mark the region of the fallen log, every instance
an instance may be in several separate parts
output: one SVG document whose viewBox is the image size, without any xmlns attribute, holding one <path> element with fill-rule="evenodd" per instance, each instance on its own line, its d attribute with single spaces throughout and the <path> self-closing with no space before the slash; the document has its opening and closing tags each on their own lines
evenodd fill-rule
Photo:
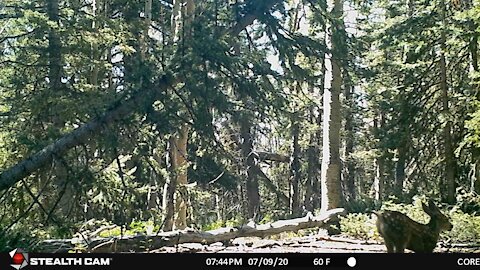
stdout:
<svg viewBox="0 0 480 270">
<path fill-rule="evenodd" d="M 211 244 L 217 242 L 222 242 L 241 237 L 264 237 L 277 234 L 284 232 L 294 232 L 303 229 L 323 227 L 336 220 L 341 215 L 345 214 L 344 208 L 337 208 L 325 212 L 315 217 L 310 213 L 304 217 L 286 220 L 281 220 L 270 223 L 257 225 L 253 224 L 248 224 L 236 227 L 226 227 L 208 231 L 198 231 L 190 229 L 179 231 L 164 232 L 153 235 L 144 235 L 117 237 L 101 238 L 97 238 L 90 240 L 75 238 L 71 239 L 49 240 L 43 241 L 36 246 L 35 250 L 41 252 L 67 252 L 77 250 L 83 250 L 89 252 L 144 252 L 160 248 L 166 246 L 172 246 L 184 243 L 192 243 Z"/>
</svg>

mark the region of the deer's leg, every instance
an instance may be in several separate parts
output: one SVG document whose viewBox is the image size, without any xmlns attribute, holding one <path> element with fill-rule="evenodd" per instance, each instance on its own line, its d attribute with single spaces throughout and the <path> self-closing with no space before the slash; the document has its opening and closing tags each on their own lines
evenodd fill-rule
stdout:
<svg viewBox="0 0 480 270">
<path fill-rule="evenodd" d="M 394 246 L 391 242 L 387 242 L 386 240 L 385 244 L 387 249 L 387 253 L 393 253 L 394 251 Z"/>
<path fill-rule="evenodd" d="M 387 249 L 387 253 L 393 253 L 394 251 L 394 246 L 392 241 L 386 237 L 384 237 L 384 241 Z"/>
<path fill-rule="evenodd" d="M 406 243 L 402 242 L 398 242 L 400 243 L 396 243 L 395 248 L 395 253 L 404 253 L 405 247 L 406 247 Z"/>
</svg>

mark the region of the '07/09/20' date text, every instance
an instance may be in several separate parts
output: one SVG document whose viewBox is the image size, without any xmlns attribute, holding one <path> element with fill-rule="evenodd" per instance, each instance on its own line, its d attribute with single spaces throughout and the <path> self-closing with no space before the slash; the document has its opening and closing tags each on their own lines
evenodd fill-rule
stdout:
<svg viewBox="0 0 480 270">
<path fill-rule="evenodd" d="M 253 257 L 219 257 L 210 257 L 205 259 L 205 265 L 208 266 L 253 266 L 260 267 L 264 266 L 273 267 L 277 267 L 294 266 L 289 264 L 289 258 L 280 256 L 278 257 Z M 314 258 L 311 262 L 311 266 L 328 266 L 331 262 L 331 258 Z M 309 264 L 305 261 L 302 261 L 302 265 L 305 264 Z"/>
</svg>

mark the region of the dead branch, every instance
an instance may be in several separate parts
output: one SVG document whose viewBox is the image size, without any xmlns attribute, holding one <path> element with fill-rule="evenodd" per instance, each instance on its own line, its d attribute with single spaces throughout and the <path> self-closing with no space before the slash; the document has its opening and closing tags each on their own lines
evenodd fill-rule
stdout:
<svg viewBox="0 0 480 270">
<path fill-rule="evenodd" d="M 264 237 L 277 234 L 284 232 L 294 232 L 302 229 L 324 227 L 336 220 L 341 215 L 346 214 L 343 208 L 328 210 L 317 217 L 310 214 L 304 217 L 286 220 L 281 220 L 271 223 L 256 225 L 245 225 L 237 227 L 226 227 L 208 231 L 198 231 L 190 229 L 179 231 L 173 231 L 160 233 L 156 235 L 144 235 L 119 237 L 97 238 L 90 241 L 90 243 L 85 243 L 83 239 L 76 238 L 72 239 L 47 240 L 40 243 L 34 248 L 39 252 L 66 252 L 83 246 L 87 251 L 94 252 L 143 252 L 167 246 L 172 246 L 184 243 L 192 243 L 211 244 L 217 242 L 222 242 L 240 237 Z"/>
</svg>

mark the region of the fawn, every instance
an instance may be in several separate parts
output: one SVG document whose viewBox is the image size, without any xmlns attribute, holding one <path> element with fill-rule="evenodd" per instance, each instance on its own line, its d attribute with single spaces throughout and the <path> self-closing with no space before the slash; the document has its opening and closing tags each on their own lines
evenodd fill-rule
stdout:
<svg viewBox="0 0 480 270">
<path fill-rule="evenodd" d="M 444 230 L 451 230 L 453 227 L 449 220 L 438 208 L 432 201 L 429 201 L 428 206 L 422 203 L 423 210 L 430 216 L 430 220 L 428 224 L 421 224 L 411 219 L 407 216 L 399 212 L 386 210 L 381 213 L 374 212 L 378 217 L 376 224 L 378 231 L 384 240 L 388 253 L 404 253 L 404 249 L 408 249 L 417 252 L 429 253 L 433 252 L 439 237 L 440 232 Z"/>
</svg>

